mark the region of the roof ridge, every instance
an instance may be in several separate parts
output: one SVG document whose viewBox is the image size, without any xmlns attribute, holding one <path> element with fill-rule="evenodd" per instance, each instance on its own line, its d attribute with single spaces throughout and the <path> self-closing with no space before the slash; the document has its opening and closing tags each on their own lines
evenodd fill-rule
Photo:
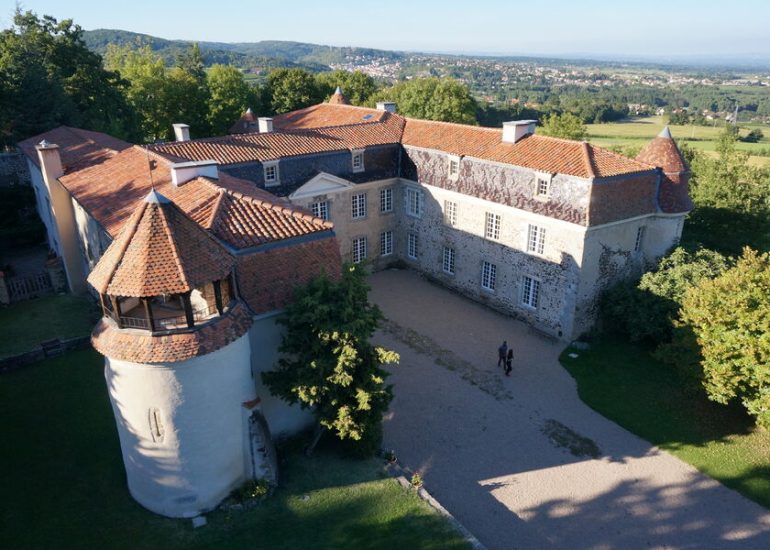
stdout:
<svg viewBox="0 0 770 550">
<path fill-rule="evenodd" d="M 190 287 L 188 280 L 187 274 L 182 263 L 176 240 L 175 232 L 164 208 L 159 205 L 158 210 L 164 222 L 166 236 L 170 243 L 172 252 L 177 268 L 179 274 L 182 279 L 182 282 L 185 287 Z M 169 204 L 174 204 L 170 202 Z"/>
<path fill-rule="evenodd" d="M 222 207 L 224 192 L 224 188 L 218 188 L 218 195 L 212 208 L 212 211 L 208 221 L 209 228 L 212 228 L 219 214 Z"/>
<path fill-rule="evenodd" d="M 408 117 L 401 115 L 397 115 L 404 119 L 407 122 L 416 122 L 432 124 L 454 126 L 487 131 L 490 132 L 502 132 L 502 128 L 496 128 L 455 122 L 445 121 L 439 121 L 412 117 Z"/>
<path fill-rule="evenodd" d="M 596 176 L 593 163 L 591 156 L 591 149 L 587 141 L 582 141 L 582 149 L 584 164 L 587 172 L 590 177 L 594 177 Z"/>
<path fill-rule="evenodd" d="M 649 169 L 654 169 L 654 166 L 631 157 L 614 151 L 610 149 L 593 144 L 589 144 L 592 150 L 599 151 L 606 154 L 628 161 L 632 161 L 640 165 Z"/>
</svg>

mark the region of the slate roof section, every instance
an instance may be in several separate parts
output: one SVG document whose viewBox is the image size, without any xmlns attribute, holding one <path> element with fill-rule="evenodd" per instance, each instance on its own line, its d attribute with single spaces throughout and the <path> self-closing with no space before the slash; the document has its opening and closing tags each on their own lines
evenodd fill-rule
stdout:
<svg viewBox="0 0 770 550">
<path fill-rule="evenodd" d="M 104 316 L 97 324 L 91 336 L 92 346 L 102 354 L 113 359 L 142 363 L 160 363 L 177 362 L 208 354 L 220 349 L 233 342 L 247 333 L 253 322 L 252 316 L 245 305 L 237 301 L 229 311 L 192 331 L 159 336 L 143 330 L 119 329 L 112 319 Z"/>
<path fill-rule="evenodd" d="M 39 159 L 35 146 L 43 140 L 58 145 L 62 164 L 65 174 L 85 166 L 92 166 L 110 159 L 118 153 L 131 147 L 131 144 L 103 133 L 96 132 L 65 126 L 61 126 L 25 140 L 18 144 L 22 151 L 32 162 L 35 166 L 40 167 Z"/>
<path fill-rule="evenodd" d="M 147 196 L 124 226 L 119 235 L 109 246 L 88 278 L 88 282 L 100 293 L 116 296 L 131 297 L 147 297 L 188 292 L 213 281 L 224 279 L 231 273 L 236 260 L 210 234 L 191 219 L 174 203 L 153 190 Z"/>
</svg>

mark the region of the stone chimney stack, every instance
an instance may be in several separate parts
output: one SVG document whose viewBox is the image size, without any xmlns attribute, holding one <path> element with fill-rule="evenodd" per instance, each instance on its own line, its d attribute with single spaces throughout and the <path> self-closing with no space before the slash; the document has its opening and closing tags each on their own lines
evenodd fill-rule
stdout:
<svg viewBox="0 0 770 550">
<path fill-rule="evenodd" d="M 56 253 L 62 256 L 70 290 L 72 293 L 79 294 L 87 291 L 84 268 L 84 262 L 79 244 L 79 234 L 71 195 L 58 180 L 64 173 L 59 146 L 43 140 L 36 147 L 38 155 L 42 177 L 46 187 L 56 234 L 55 238 L 60 248 Z"/>
<path fill-rule="evenodd" d="M 505 143 L 515 144 L 521 139 L 529 135 L 534 134 L 537 121 L 533 120 L 522 120 L 518 121 L 503 122 L 503 132 L 502 141 Z"/>
<path fill-rule="evenodd" d="M 183 142 L 190 141 L 189 125 L 182 123 L 177 123 L 172 125 L 174 130 L 175 138 L 177 142 Z"/>
<path fill-rule="evenodd" d="M 397 104 L 394 102 L 376 102 L 376 109 L 382 111 L 386 111 L 392 113 L 397 113 Z"/>
<path fill-rule="evenodd" d="M 269 117 L 258 117 L 258 129 L 259 133 L 269 133 L 273 132 L 273 118 Z"/>
</svg>

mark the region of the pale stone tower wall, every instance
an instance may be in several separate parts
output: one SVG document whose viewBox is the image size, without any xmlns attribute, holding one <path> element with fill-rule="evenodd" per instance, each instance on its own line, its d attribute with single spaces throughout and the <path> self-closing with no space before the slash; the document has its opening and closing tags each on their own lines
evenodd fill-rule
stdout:
<svg viewBox="0 0 770 550">
<path fill-rule="evenodd" d="M 256 396 L 250 361 L 251 350 L 248 334 L 215 352 L 180 362 L 153 364 L 143 364 L 105 358 L 105 376 L 117 425 L 130 494 L 142 505 L 153 512 L 172 517 L 192 517 L 213 508 L 250 475 L 247 415 L 243 403 L 253 401 Z"/>
</svg>

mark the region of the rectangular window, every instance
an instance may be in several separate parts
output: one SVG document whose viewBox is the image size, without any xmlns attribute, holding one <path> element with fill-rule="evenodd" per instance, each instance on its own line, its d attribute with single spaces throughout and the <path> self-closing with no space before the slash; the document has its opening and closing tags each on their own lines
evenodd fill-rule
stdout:
<svg viewBox="0 0 770 550">
<path fill-rule="evenodd" d="M 352 259 L 353 263 L 359 263 L 366 259 L 367 255 L 367 242 L 366 237 L 354 238 L 352 244 Z"/>
<path fill-rule="evenodd" d="M 387 256 L 392 254 L 393 250 L 393 231 L 387 231 L 380 234 L 380 252 L 381 256 Z"/>
<path fill-rule="evenodd" d="M 324 220 L 328 220 L 329 216 L 328 201 L 319 201 L 311 204 L 311 210 L 312 214 L 316 217 Z"/>
<path fill-rule="evenodd" d="M 523 277 L 522 296 L 522 304 L 528 307 L 537 308 L 539 300 L 540 281 L 528 276 Z"/>
<path fill-rule="evenodd" d="M 354 173 L 360 172 L 364 171 L 364 155 L 363 151 L 352 151 L 352 168 Z"/>
<path fill-rule="evenodd" d="M 485 232 L 485 238 L 494 240 L 498 240 L 500 236 L 501 215 L 488 212 L 486 213 Z"/>
<path fill-rule="evenodd" d="M 640 226 L 637 231 L 634 249 L 635 252 L 639 252 L 642 248 L 645 230 L 645 226 Z"/>
<path fill-rule="evenodd" d="M 540 227 L 530 224 L 528 227 L 527 250 L 529 252 L 533 252 L 537 254 L 544 254 L 545 228 Z"/>
<path fill-rule="evenodd" d="M 410 233 L 408 235 L 408 242 L 407 253 L 409 258 L 413 259 L 417 259 L 418 255 L 418 238 L 416 234 Z"/>
<path fill-rule="evenodd" d="M 539 197 L 547 197 L 549 194 L 550 183 L 549 179 L 542 177 L 538 177 L 536 185 L 537 186 L 536 191 L 536 195 Z"/>
<path fill-rule="evenodd" d="M 384 188 L 380 190 L 380 213 L 388 213 L 393 211 L 393 188 Z"/>
<path fill-rule="evenodd" d="M 451 226 L 456 226 L 457 222 L 457 203 L 449 201 L 444 201 L 444 220 L 446 225 Z"/>
<path fill-rule="evenodd" d="M 406 193 L 407 213 L 411 216 L 420 217 L 422 213 L 422 192 L 418 190 L 410 188 L 406 188 Z"/>
<path fill-rule="evenodd" d="M 484 261 L 482 267 L 481 280 L 481 284 L 482 288 L 490 291 L 494 291 L 496 286 L 496 265 L 491 263 L 487 261 Z"/>
<path fill-rule="evenodd" d="M 449 178 L 454 180 L 458 179 L 460 170 L 460 158 L 456 156 L 449 156 L 448 161 L 448 170 Z"/>
<path fill-rule="evenodd" d="M 444 247 L 443 254 L 443 271 L 448 274 L 455 275 L 455 249 L 448 247 Z"/>
<path fill-rule="evenodd" d="M 266 187 L 275 186 L 280 183 L 279 174 L 279 167 L 278 162 L 273 162 L 271 163 L 265 163 L 263 167 L 264 171 L 264 181 Z"/>
<path fill-rule="evenodd" d="M 366 193 L 361 193 L 352 195 L 352 218 L 355 219 L 366 218 Z"/>
</svg>

